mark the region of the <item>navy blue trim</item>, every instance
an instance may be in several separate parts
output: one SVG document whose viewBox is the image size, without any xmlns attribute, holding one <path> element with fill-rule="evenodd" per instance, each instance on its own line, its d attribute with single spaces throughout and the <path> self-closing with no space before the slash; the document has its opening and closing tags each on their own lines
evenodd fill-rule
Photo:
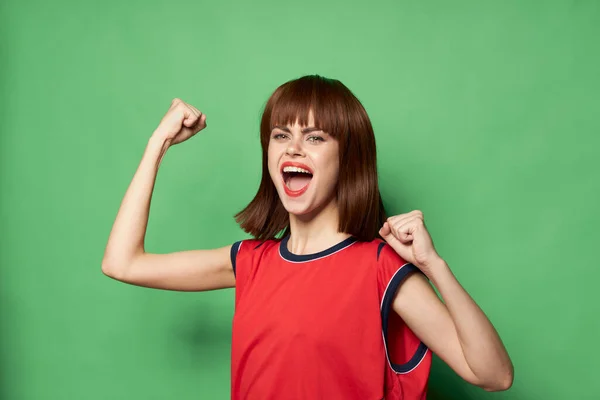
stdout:
<svg viewBox="0 0 600 400">
<path fill-rule="evenodd" d="M 311 254 L 299 255 L 293 254 L 288 250 L 287 246 L 290 236 L 288 235 L 281 240 L 279 247 L 280 253 L 283 258 L 288 261 L 295 262 L 304 262 L 313 260 L 327 256 L 332 254 L 350 245 L 358 240 L 355 236 L 351 236 L 335 245 L 329 248 L 319 252 Z"/>
<path fill-rule="evenodd" d="M 383 242 L 379 244 L 377 252 L 377 260 L 379 260 L 379 258 L 380 254 L 386 243 L 387 242 Z"/>
<path fill-rule="evenodd" d="M 236 273 L 236 259 L 239 248 L 242 241 L 236 241 L 232 246 L 230 250 L 230 254 L 233 272 L 235 277 Z"/>
<path fill-rule="evenodd" d="M 393 276 L 387 288 L 382 303 L 381 312 L 383 336 L 385 341 L 387 356 L 393 370 L 397 373 L 407 373 L 416 367 L 423 358 L 428 348 L 424 343 L 420 343 L 415 353 L 408 362 L 401 364 L 394 364 L 391 360 L 388 348 L 388 340 L 387 335 L 389 316 L 390 312 L 392 312 L 392 305 L 398 288 L 410 272 L 421 272 L 418 268 L 412 264 L 406 264 Z"/>
</svg>

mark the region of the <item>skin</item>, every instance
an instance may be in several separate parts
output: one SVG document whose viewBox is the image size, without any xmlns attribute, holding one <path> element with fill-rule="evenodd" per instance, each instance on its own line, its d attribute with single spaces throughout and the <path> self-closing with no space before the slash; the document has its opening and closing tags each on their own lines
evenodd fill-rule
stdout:
<svg viewBox="0 0 600 400">
<path fill-rule="evenodd" d="M 446 262 L 440 257 L 426 228 L 422 211 L 415 211 L 390 217 L 381 228 L 380 234 L 403 259 L 416 265 L 424 274 L 413 274 L 407 277 L 395 295 L 393 308 L 420 339 L 466 381 L 490 391 L 507 390 L 513 383 L 513 365 L 495 329 L 482 311 L 455 278 Z M 206 116 L 197 109 L 179 99 L 175 99 L 150 139 L 143 157 L 123 199 L 109 237 L 102 262 L 102 273 L 114 279 L 138 286 L 181 291 L 202 291 L 236 287 L 230 259 L 231 244 L 218 249 L 181 251 L 163 254 L 145 252 L 144 242 L 152 193 L 158 169 L 167 150 L 173 145 L 184 142 L 206 127 Z M 271 135 L 268 152 L 269 171 L 282 201 L 290 216 L 291 234 L 287 249 L 296 254 L 314 253 L 330 247 L 350 236 L 338 231 L 338 209 L 335 197 L 335 188 L 339 171 L 338 142 L 319 129 L 305 134 L 301 129 L 314 127 L 312 115 L 306 128 L 296 124 L 274 129 Z M 281 164 L 288 160 L 306 164 L 313 170 L 314 176 L 307 192 L 297 198 L 290 198 L 283 190 L 280 171 Z M 431 284 L 436 286 L 442 299 L 437 296 Z"/>
<path fill-rule="evenodd" d="M 312 113 L 309 117 L 307 127 L 303 127 L 297 124 L 286 126 L 277 127 L 272 130 L 268 149 L 268 165 L 269 173 L 284 206 L 289 213 L 291 233 L 288 245 L 290 251 L 296 254 L 307 254 L 316 252 L 332 246 L 350 236 L 349 234 L 337 232 L 338 220 L 338 209 L 335 196 L 335 186 L 338 178 L 339 168 L 339 162 L 338 158 L 339 146 L 338 141 L 321 130 L 314 127 L 314 121 Z M 302 195 L 296 198 L 288 196 L 283 189 L 284 185 L 281 175 L 281 166 L 286 161 L 299 162 L 305 164 L 312 170 L 313 174 L 308 190 Z"/>
</svg>

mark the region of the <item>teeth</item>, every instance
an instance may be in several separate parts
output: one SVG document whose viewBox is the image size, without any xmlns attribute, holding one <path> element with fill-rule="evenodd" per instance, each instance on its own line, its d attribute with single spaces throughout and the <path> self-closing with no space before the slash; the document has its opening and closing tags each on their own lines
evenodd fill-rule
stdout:
<svg viewBox="0 0 600 400">
<path fill-rule="evenodd" d="M 301 168 L 290 166 L 286 166 L 288 167 L 284 167 L 283 172 L 297 172 L 311 174 L 311 172 L 307 170 Z"/>
</svg>

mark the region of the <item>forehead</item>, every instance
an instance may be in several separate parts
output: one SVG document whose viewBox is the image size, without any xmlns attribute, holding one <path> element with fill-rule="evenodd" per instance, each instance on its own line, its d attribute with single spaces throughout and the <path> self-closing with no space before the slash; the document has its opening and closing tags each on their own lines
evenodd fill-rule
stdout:
<svg viewBox="0 0 600 400">
<path fill-rule="evenodd" d="M 319 131 L 335 139 L 339 139 L 345 136 L 343 133 L 339 133 L 337 129 L 341 124 L 335 122 L 335 116 L 332 121 L 332 114 L 324 110 L 319 110 L 315 113 L 311 107 L 305 110 L 299 109 L 278 109 L 274 106 L 270 121 L 270 126 L 269 133 L 277 129 L 289 132 L 293 129 L 301 129 L 303 134 L 312 132 Z"/>
<path fill-rule="evenodd" d="M 289 85 L 278 89 L 268 101 L 264 123 L 264 127 L 269 133 L 277 126 L 285 126 L 316 127 L 335 138 L 343 139 L 348 131 L 349 125 L 349 114 L 348 110 L 352 108 L 342 90 L 325 84 L 314 86 L 306 83 Z"/>
<path fill-rule="evenodd" d="M 307 126 L 315 124 L 315 114 L 312 108 L 304 107 L 297 105 L 295 106 L 287 104 L 276 104 L 273 108 L 270 119 L 271 127 L 278 125 L 292 126 L 294 125 Z"/>
<path fill-rule="evenodd" d="M 285 119 L 284 121 L 275 121 L 272 125 L 273 129 L 277 128 L 286 127 L 290 128 L 295 127 L 305 128 L 306 127 L 317 127 L 315 124 L 315 120 L 311 109 L 305 118 L 300 117 L 299 115 L 294 118 Z"/>
</svg>

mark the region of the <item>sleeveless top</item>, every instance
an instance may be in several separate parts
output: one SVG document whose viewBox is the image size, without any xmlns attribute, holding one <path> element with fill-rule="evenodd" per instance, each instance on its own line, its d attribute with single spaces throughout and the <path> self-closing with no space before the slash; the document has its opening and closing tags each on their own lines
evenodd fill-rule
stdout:
<svg viewBox="0 0 600 400">
<path fill-rule="evenodd" d="M 231 259 L 236 278 L 235 303 L 232 332 L 231 375 L 231 398 L 235 400 L 305 399 L 350 400 L 425 400 L 431 363 L 431 352 L 404 323 L 392 307 L 395 293 L 406 276 L 412 272 L 421 273 L 415 266 L 405 261 L 386 243 L 379 239 L 363 242 L 351 237 L 321 252 L 305 255 L 295 255 L 287 249 L 288 236 L 280 240 L 243 240 L 234 243 L 231 250 Z"/>
</svg>

